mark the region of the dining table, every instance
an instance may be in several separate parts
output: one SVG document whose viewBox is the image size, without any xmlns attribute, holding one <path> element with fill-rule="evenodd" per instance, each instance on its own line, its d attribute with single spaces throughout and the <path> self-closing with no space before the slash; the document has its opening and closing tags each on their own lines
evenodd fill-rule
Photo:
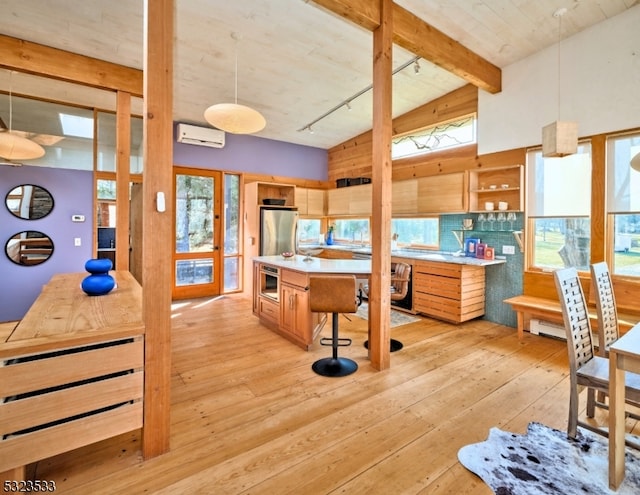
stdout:
<svg viewBox="0 0 640 495">
<path fill-rule="evenodd" d="M 625 477 L 625 375 L 627 371 L 640 374 L 640 323 L 638 323 L 611 345 L 609 351 L 610 380 L 609 387 L 610 406 L 609 411 L 609 487 L 616 491 Z"/>
</svg>

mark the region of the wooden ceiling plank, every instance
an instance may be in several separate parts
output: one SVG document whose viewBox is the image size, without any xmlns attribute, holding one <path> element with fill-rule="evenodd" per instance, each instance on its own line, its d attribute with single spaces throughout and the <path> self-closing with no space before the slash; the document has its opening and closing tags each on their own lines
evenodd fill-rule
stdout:
<svg viewBox="0 0 640 495">
<path fill-rule="evenodd" d="M 134 96 L 142 97 L 143 91 L 143 75 L 142 71 L 93 58 L 0 34 L 0 67 L 7 69 L 45 76 L 57 79 L 86 85 L 102 89 L 127 92 Z"/>
<path fill-rule="evenodd" d="M 427 23 L 402 7 L 394 3 L 393 7 L 394 27 L 394 42 L 400 46 L 469 82 L 474 85 L 491 93 L 497 93 L 501 91 L 501 69 Z M 366 29 L 373 31 L 379 26 L 380 10 L 378 3 L 367 0 L 314 0 L 314 3 Z"/>
</svg>

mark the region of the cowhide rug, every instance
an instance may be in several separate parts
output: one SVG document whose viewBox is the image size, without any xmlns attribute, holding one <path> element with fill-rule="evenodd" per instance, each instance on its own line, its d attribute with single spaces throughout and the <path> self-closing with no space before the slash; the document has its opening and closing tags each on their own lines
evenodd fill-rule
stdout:
<svg viewBox="0 0 640 495">
<path fill-rule="evenodd" d="M 530 423 L 526 435 L 504 432 L 497 428 L 491 428 L 488 439 L 484 442 L 468 445 L 459 450 L 458 458 L 462 465 L 477 475 L 498 495 L 523 495 L 560 494 L 564 495 L 597 494 L 640 495 L 640 452 L 626 448 L 626 478 L 617 491 L 608 489 L 608 447 L 606 438 L 580 428 L 578 437 L 575 441 L 568 438 L 566 432 L 553 429 L 538 423 Z"/>
<path fill-rule="evenodd" d="M 420 320 L 420 317 L 414 316 L 413 315 L 391 309 L 390 318 L 390 328 L 404 325 L 415 322 Z M 363 301 L 354 315 L 364 320 L 368 320 L 368 303 Z"/>
</svg>

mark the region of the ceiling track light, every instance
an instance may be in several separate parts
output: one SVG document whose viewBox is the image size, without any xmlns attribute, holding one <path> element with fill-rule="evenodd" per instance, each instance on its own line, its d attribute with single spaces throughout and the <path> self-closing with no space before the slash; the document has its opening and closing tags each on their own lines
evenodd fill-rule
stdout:
<svg viewBox="0 0 640 495">
<path fill-rule="evenodd" d="M 311 126 L 314 125 L 338 110 L 343 107 L 347 107 L 347 109 L 351 110 L 351 103 L 356 99 L 372 89 L 374 85 L 370 85 L 363 89 L 343 101 L 316 119 L 297 130 L 299 133 L 308 129 L 311 131 Z M 419 67 L 418 60 L 422 57 L 416 56 L 398 67 L 392 72 L 392 76 L 403 70 L 412 64 L 418 64 L 418 71 Z M 414 71 L 416 70 L 414 66 Z"/>
<path fill-rule="evenodd" d="M 417 59 L 416 59 L 414 63 L 414 72 L 416 75 L 420 73 L 421 66 L 420 65 Z"/>
</svg>

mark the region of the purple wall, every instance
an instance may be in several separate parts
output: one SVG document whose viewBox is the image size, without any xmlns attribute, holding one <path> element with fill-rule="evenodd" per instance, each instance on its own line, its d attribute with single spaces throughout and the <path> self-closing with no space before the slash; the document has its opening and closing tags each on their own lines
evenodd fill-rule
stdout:
<svg viewBox="0 0 640 495">
<path fill-rule="evenodd" d="M 327 150 L 277 141 L 251 136 L 226 133 L 225 146 L 219 149 L 174 142 L 174 165 L 189 166 L 234 172 L 242 172 L 326 181 L 328 176 L 328 155 Z"/>
<path fill-rule="evenodd" d="M 8 192 L 18 185 L 25 184 L 34 184 L 46 188 L 54 198 L 54 207 L 51 213 L 42 219 L 34 220 L 26 220 L 20 219 L 11 214 L 4 205 L 0 205 L 0 241 L 1 245 L 0 264 L 0 322 L 21 319 L 40 292 L 42 287 L 55 273 L 82 272 L 86 260 L 92 257 L 92 246 L 93 218 L 92 210 L 93 198 L 93 173 L 85 171 L 67 170 L 30 166 L 16 167 L 0 166 L 0 193 L 3 203 Z M 43 232 L 52 239 L 54 246 L 53 254 L 49 260 L 39 265 L 29 266 L 19 266 L 8 260 L 4 253 L 4 247 L 9 238 L 23 230 L 34 230 Z M 85 215 L 86 220 L 82 223 L 75 223 L 70 219 L 73 214 Z M 78 247 L 73 246 L 75 237 L 81 238 L 82 245 Z"/>
<path fill-rule="evenodd" d="M 0 166 L 0 197 L 3 201 L 9 191 L 20 184 L 34 184 L 47 188 L 54 198 L 54 209 L 47 217 L 32 221 L 22 220 L 12 215 L 4 206 L 0 205 L 0 317 L 0 322 L 21 319 L 39 294 L 43 285 L 56 273 L 83 272 L 85 261 L 93 256 L 92 249 L 94 225 L 93 202 L 93 172 L 30 166 L 16 167 Z M 174 164 L 199 168 L 252 173 L 316 180 L 327 180 L 327 150 L 263 139 L 252 136 L 227 134 L 225 147 L 221 149 L 174 143 Z M 54 242 L 54 253 L 47 262 L 33 266 L 19 266 L 8 260 L 4 253 L 4 246 L 9 238 L 24 230 L 37 230 L 47 234 Z M 86 220 L 82 223 L 73 223 L 70 217 L 75 214 L 84 215 Z M 75 248 L 73 240 L 77 237 L 81 238 L 82 245 Z"/>
</svg>

